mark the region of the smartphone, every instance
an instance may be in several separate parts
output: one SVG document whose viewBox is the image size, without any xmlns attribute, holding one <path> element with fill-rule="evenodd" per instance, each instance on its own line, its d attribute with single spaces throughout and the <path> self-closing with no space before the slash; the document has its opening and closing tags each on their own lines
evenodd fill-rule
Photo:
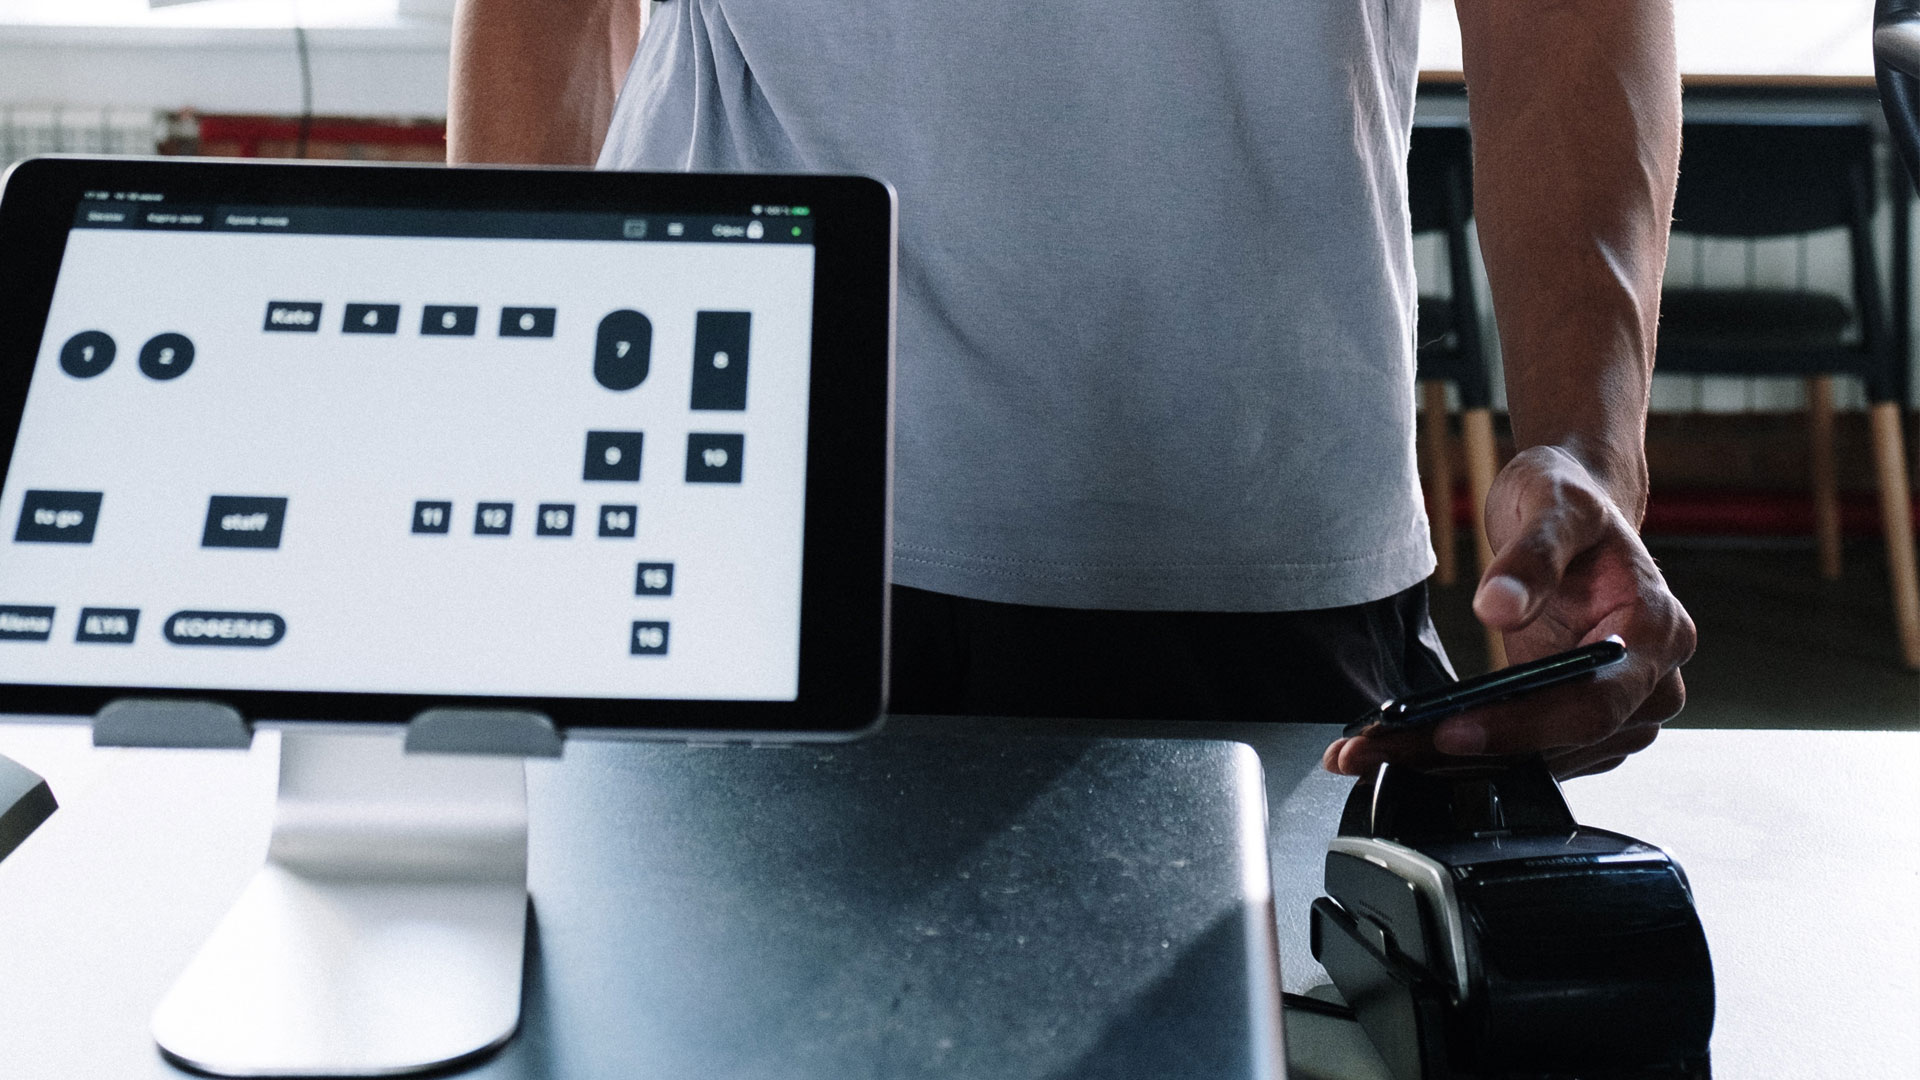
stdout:
<svg viewBox="0 0 1920 1080">
<path fill-rule="evenodd" d="M 1345 726 L 1344 737 L 1420 728 L 1455 714 L 1591 675 L 1624 660 L 1628 652 L 1622 639 L 1617 634 L 1594 643 L 1523 664 L 1512 666 L 1435 690 L 1394 699 Z"/>
</svg>

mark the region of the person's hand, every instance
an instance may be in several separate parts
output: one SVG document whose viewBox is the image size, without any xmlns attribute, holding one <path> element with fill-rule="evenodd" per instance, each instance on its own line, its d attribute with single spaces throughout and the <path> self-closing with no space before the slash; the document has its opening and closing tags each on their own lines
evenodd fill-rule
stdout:
<svg viewBox="0 0 1920 1080">
<path fill-rule="evenodd" d="M 1338 739 L 1326 749 L 1322 764 L 1331 771 L 1357 776 L 1388 760 L 1430 769 L 1487 764 L 1500 758 L 1539 752 L 1561 778 L 1605 771 L 1655 741 L 1661 723 L 1679 712 L 1685 700 L 1679 668 L 1693 653 L 1696 637 L 1693 621 L 1670 591 L 1633 526 L 1594 476 L 1573 455 L 1552 447 L 1534 447 L 1520 453 L 1495 479 L 1486 508 L 1489 541 L 1496 554 L 1481 581 L 1472 606 L 1484 624 L 1503 633 L 1511 662 L 1525 662 L 1617 634 L 1627 643 L 1628 658 L 1588 681 L 1560 686 L 1444 720 L 1428 731 Z"/>
</svg>

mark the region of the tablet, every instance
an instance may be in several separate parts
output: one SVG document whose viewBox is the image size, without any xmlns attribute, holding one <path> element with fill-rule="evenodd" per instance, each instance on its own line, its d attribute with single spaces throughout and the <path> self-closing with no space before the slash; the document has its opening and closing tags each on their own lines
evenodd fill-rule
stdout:
<svg viewBox="0 0 1920 1080">
<path fill-rule="evenodd" d="M 122 696 L 223 701 L 251 719 L 400 722 L 432 707 L 533 709 L 565 728 L 838 736 L 869 729 L 884 710 L 894 226 L 891 189 L 872 179 L 60 158 L 17 165 L 0 197 L 0 690 L 8 713 L 87 714 Z"/>
</svg>

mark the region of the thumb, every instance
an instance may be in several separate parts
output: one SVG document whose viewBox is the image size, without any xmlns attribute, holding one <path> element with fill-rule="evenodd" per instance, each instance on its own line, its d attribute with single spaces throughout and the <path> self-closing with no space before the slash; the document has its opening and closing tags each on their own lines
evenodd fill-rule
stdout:
<svg viewBox="0 0 1920 1080">
<path fill-rule="evenodd" d="M 1604 538 L 1608 527 L 1607 509 L 1600 494 L 1582 484 L 1567 483 L 1564 479 L 1536 474 L 1521 480 L 1512 502 L 1517 525 L 1489 564 L 1473 599 L 1473 609 L 1483 624 L 1495 630 L 1513 632 L 1532 622 L 1559 586 L 1569 564 Z"/>
</svg>

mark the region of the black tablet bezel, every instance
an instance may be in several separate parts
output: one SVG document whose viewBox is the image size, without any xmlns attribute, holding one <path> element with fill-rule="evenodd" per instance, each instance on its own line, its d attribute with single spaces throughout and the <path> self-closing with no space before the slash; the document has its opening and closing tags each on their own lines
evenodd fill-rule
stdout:
<svg viewBox="0 0 1920 1080">
<path fill-rule="evenodd" d="M 251 720 L 399 723 L 435 707 L 530 710 L 545 713 L 561 728 L 675 736 L 848 737 L 873 728 L 884 711 L 890 538 L 891 404 L 895 221 L 893 193 L 883 182 L 856 176 L 620 173 L 582 170 L 299 163 L 244 163 L 185 159 L 58 157 L 23 161 L 0 184 L 0 420 L 0 478 L 7 473 L 69 231 L 84 192 L 157 192 L 180 204 L 249 205 L 743 215 L 755 204 L 809 207 L 816 250 L 798 697 L 795 701 L 649 700 L 49 685 L 0 682 L 0 713 L 88 716 L 115 699 L 128 697 L 212 700 L 230 704 Z"/>
</svg>

